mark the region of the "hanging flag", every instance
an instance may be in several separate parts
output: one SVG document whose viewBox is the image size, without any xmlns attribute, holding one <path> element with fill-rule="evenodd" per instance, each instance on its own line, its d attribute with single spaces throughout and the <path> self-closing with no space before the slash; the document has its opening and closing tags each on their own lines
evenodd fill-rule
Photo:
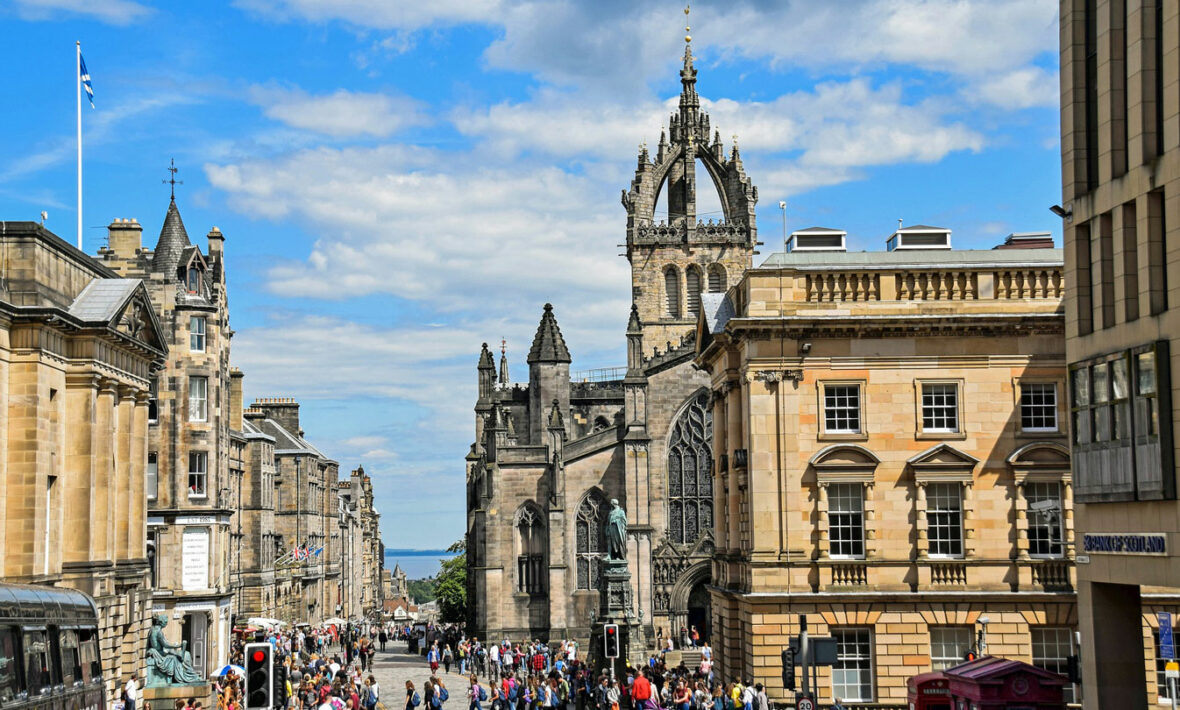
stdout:
<svg viewBox="0 0 1180 710">
<path fill-rule="evenodd" d="M 91 79 L 84 61 L 79 52 L 80 80 L 85 90 L 91 105 L 94 109 L 94 92 L 92 86 Z"/>
<path fill-rule="evenodd" d="M 318 556 L 323 552 L 324 548 L 323 546 L 322 546 L 315 550 L 314 555 Z"/>
</svg>

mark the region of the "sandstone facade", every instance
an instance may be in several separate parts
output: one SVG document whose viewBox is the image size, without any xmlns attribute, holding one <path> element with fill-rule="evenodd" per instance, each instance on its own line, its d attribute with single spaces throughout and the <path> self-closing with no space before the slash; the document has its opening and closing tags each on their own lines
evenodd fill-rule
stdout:
<svg viewBox="0 0 1180 710">
<path fill-rule="evenodd" d="M 74 587 L 94 597 L 99 610 L 100 642 L 109 702 L 115 699 L 119 680 L 136 671 L 141 675 L 152 600 L 146 525 L 145 472 L 151 380 L 169 353 L 169 342 L 142 281 L 122 278 L 34 222 L 0 222 L 0 250 L 4 254 L 0 284 L 0 417 L 0 551 L 0 575 L 7 581 Z"/>
<path fill-rule="evenodd" d="M 1062 252 L 1053 248 L 986 251 L 794 252 L 777 254 L 747 273 L 727 295 L 707 296 L 698 336 L 698 363 L 709 371 L 718 477 L 712 598 L 718 665 L 723 677 L 755 678 L 784 700 L 780 652 L 805 615 L 812 635 L 837 637 L 841 662 L 819 670 L 819 698 L 904 707 L 908 677 L 957 662 L 976 645 L 983 618 L 987 618 L 987 653 L 1023 659 L 1062 672 L 1076 628 L 1071 473 L 1066 434 Z"/>
</svg>

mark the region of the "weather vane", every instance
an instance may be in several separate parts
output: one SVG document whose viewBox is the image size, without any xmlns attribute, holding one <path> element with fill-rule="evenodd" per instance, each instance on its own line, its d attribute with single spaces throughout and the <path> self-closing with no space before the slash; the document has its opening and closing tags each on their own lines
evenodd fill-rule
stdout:
<svg viewBox="0 0 1180 710">
<path fill-rule="evenodd" d="M 163 183 L 170 184 L 171 194 L 171 199 L 174 200 L 175 196 L 175 184 L 183 184 L 183 181 L 176 181 L 175 176 L 178 170 L 174 164 L 174 159 L 170 159 L 170 165 L 167 169 L 171 174 L 171 178 L 168 180 L 162 180 Z"/>
<path fill-rule="evenodd" d="M 502 337 L 501 344 L 501 352 L 503 356 L 506 352 L 506 339 Z"/>
<path fill-rule="evenodd" d="M 686 32 L 685 39 L 686 44 L 691 43 L 691 26 L 687 24 L 687 19 L 690 13 L 690 5 L 686 4 L 684 11 L 686 17 L 686 21 L 685 32 Z"/>
</svg>

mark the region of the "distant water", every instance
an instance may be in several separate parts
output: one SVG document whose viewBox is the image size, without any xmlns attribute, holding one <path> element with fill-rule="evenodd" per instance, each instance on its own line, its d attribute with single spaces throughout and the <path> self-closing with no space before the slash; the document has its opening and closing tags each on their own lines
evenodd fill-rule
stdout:
<svg viewBox="0 0 1180 710">
<path fill-rule="evenodd" d="M 434 576 L 440 571 L 440 560 L 453 558 L 456 554 L 448 552 L 444 549 L 429 550 L 407 549 L 396 549 L 386 548 L 385 553 L 386 560 L 385 564 L 386 568 L 392 570 L 397 563 L 403 569 L 409 579 L 420 579 Z"/>
</svg>

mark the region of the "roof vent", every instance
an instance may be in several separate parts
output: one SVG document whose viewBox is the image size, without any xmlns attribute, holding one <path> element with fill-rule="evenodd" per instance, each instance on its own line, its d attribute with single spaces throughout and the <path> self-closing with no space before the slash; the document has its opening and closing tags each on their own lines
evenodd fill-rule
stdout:
<svg viewBox="0 0 1180 710">
<path fill-rule="evenodd" d="M 1015 233 L 1015 232 L 1008 235 L 1003 244 L 998 245 L 993 249 L 1021 249 L 1054 248 L 1053 237 L 1050 232 L 1033 232 Z"/>
<path fill-rule="evenodd" d="M 913 250 L 951 250 L 951 230 L 946 228 L 923 225 L 915 225 L 907 227 L 900 227 L 887 239 L 887 251 Z"/>
<path fill-rule="evenodd" d="M 846 252 L 846 231 L 821 227 L 812 227 L 793 232 L 787 240 L 786 247 L 786 252 L 811 252 L 815 251 L 832 252 Z"/>
</svg>

